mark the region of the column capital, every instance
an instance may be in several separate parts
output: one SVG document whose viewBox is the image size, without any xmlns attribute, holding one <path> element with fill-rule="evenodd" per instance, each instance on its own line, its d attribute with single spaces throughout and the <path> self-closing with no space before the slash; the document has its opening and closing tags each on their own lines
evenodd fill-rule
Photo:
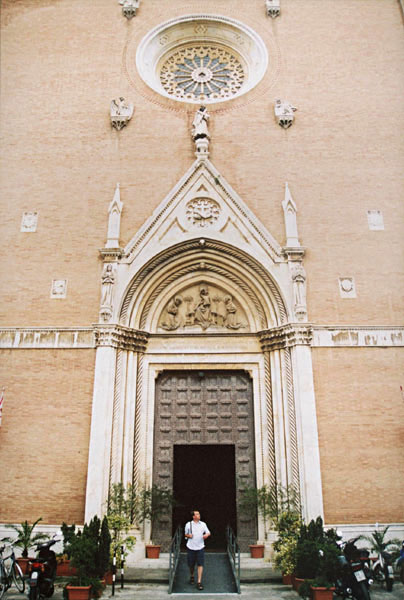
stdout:
<svg viewBox="0 0 404 600">
<path fill-rule="evenodd" d="M 290 324 L 289 324 L 258 332 L 261 345 L 263 351 L 267 351 L 283 349 L 300 345 L 308 346 L 312 346 L 313 330 L 311 325 Z"/>
<path fill-rule="evenodd" d="M 149 337 L 149 333 L 144 331 L 134 329 L 115 324 L 116 325 L 104 325 L 96 324 L 94 326 L 95 342 L 96 347 L 110 347 L 119 348 L 125 350 L 130 350 L 138 352 L 145 352 Z"/>
</svg>

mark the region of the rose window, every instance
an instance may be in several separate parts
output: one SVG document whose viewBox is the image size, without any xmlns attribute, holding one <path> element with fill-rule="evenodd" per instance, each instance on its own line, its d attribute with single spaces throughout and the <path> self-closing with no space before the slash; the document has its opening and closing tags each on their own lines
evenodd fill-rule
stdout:
<svg viewBox="0 0 404 600">
<path fill-rule="evenodd" d="M 213 104 L 226 102 L 246 94 L 258 84 L 264 76 L 268 65 L 268 54 L 266 46 L 260 36 L 246 24 L 224 15 L 190 14 L 174 18 L 158 25 L 144 36 L 138 45 L 136 52 L 136 65 L 138 73 L 145 83 L 158 94 L 177 102 L 199 104 Z M 129 76 L 134 66 L 128 61 L 128 70 Z"/>
<path fill-rule="evenodd" d="M 161 69 L 160 76 L 161 83 L 165 91 L 172 97 L 190 100 L 211 100 L 231 97 L 239 92 L 244 82 L 244 70 L 240 61 L 235 55 L 224 48 L 201 45 L 200 46 L 186 47 L 178 50 L 168 58 Z"/>
</svg>

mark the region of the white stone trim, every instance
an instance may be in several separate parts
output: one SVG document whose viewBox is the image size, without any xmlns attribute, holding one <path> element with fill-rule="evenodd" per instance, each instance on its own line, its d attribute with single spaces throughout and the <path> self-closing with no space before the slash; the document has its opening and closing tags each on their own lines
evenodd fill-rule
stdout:
<svg viewBox="0 0 404 600">
<path fill-rule="evenodd" d="M 261 353 L 257 354 L 245 353 L 236 354 L 222 353 L 208 354 L 207 350 L 195 352 L 194 348 L 190 349 L 184 344 L 183 352 L 170 354 L 160 353 L 151 353 L 144 356 L 144 374 L 142 394 L 144 401 L 142 415 L 142 422 L 140 428 L 142 435 L 139 441 L 142 453 L 139 463 L 143 471 L 139 475 L 139 481 L 151 486 L 153 469 L 153 440 L 155 397 L 155 381 L 159 373 L 164 370 L 227 370 L 231 371 L 243 369 L 249 372 L 252 379 L 253 391 L 255 451 L 257 486 L 260 487 L 265 484 L 270 484 L 265 467 L 265 437 L 263 433 L 263 425 L 265 421 L 266 406 L 265 385 L 265 370 L 264 357 Z M 261 517 L 258 523 L 258 538 L 262 540 L 265 536 L 265 528 Z M 206 340 L 206 348 L 211 344 Z"/>
<path fill-rule="evenodd" d="M 246 81 L 239 92 L 229 98 L 214 98 L 215 103 L 222 102 L 245 94 L 258 84 L 265 74 L 268 64 L 268 52 L 262 39 L 254 30 L 243 23 L 232 18 L 215 14 L 199 14 L 195 13 L 171 19 L 159 25 L 149 32 L 140 42 L 136 55 L 136 65 L 139 75 L 148 86 L 161 95 L 176 101 L 192 103 L 202 103 L 199 98 L 192 100 L 181 98 L 177 98 L 167 93 L 160 82 L 159 73 L 164 57 L 177 47 L 189 42 L 197 43 L 202 42 L 206 44 L 215 43 L 225 46 L 239 54 L 247 66 L 248 71 Z M 204 104 L 213 102 L 209 100 L 204 100 Z"/>
<path fill-rule="evenodd" d="M 45 349 L 50 348 L 62 349 L 71 348 L 75 349 L 88 348 L 95 348 L 95 335 L 93 327 L 84 328 L 64 328 L 50 327 L 32 328 L 28 327 L 18 328 L 0 328 L 0 348 L 15 349 L 24 349 L 28 348 Z"/>
<path fill-rule="evenodd" d="M 400 347 L 404 346 L 404 327 L 374 326 L 369 327 L 363 326 L 352 326 L 345 325 L 341 326 L 313 326 L 313 336 L 312 347 Z"/>
<path fill-rule="evenodd" d="M 104 326 L 98 326 L 91 327 L 74 328 L 64 327 L 0 327 L 0 349 L 25 349 L 29 348 L 40 349 L 69 349 L 96 348 L 96 335 Z M 309 325 L 312 332 L 312 341 L 296 338 L 296 343 L 304 343 L 316 347 L 404 347 L 404 327 L 374 326 L 369 327 L 363 326 Z M 301 328 L 304 334 L 304 326 L 298 324 L 296 329 L 291 325 L 268 330 L 268 337 L 274 338 L 273 347 L 278 347 L 275 341 L 278 334 L 284 329 L 296 333 Z M 130 328 L 119 326 L 117 330 L 122 329 L 131 332 Z M 293 339 L 291 343 L 285 343 L 285 345 L 293 345 Z M 115 330 L 115 326 L 111 326 Z"/>
<path fill-rule="evenodd" d="M 404 539 L 404 522 L 402 523 L 378 523 L 378 528 L 375 523 L 373 524 L 333 524 L 327 523 L 323 526 L 326 530 L 331 528 L 336 529 L 341 532 L 344 541 L 360 536 L 371 536 L 372 532 L 376 530 L 376 528 L 381 532 L 388 524 L 389 529 L 386 535 L 386 541 L 395 538 Z M 362 547 L 369 547 L 369 542 L 366 540 L 358 540 L 357 546 Z"/>
</svg>

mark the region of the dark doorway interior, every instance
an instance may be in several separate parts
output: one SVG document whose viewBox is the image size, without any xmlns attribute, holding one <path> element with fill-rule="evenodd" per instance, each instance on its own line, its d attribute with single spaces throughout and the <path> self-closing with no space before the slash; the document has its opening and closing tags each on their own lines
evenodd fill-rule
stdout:
<svg viewBox="0 0 404 600">
<path fill-rule="evenodd" d="M 201 520 L 206 522 L 212 534 L 206 545 L 206 550 L 222 550 L 226 548 L 225 530 L 228 523 L 237 534 L 236 502 L 235 458 L 235 445 L 174 445 L 174 460 L 173 491 L 178 504 L 173 511 L 173 534 L 178 525 L 184 526 L 191 518 L 190 513 L 191 509 L 198 509 L 201 514 Z"/>
</svg>

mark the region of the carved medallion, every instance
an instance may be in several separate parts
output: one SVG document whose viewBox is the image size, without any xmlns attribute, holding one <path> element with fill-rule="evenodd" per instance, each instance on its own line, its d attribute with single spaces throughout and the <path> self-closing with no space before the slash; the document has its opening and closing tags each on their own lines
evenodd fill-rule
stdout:
<svg viewBox="0 0 404 600">
<path fill-rule="evenodd" d="M 197 198 L 188 202 L 186 209 L 186 215 L 190 224 L 199 228 L 209 227 L 217 221 L 220 213 L 220 207 L 216 202 L 208 198 Z"/>
</svg>

